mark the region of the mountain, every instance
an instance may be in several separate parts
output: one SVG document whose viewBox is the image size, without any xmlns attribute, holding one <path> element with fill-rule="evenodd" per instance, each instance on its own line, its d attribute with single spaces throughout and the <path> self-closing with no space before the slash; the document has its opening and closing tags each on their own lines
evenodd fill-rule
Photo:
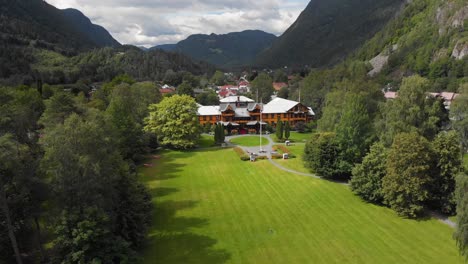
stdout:
<svg viewBox="0 0 468 264">
<path fill-rule="evenodd" d="M 412 0 L 374 36 L 357 49 L 342 62 L 330 67 L 314 69 L 303 81 L 300 86 L 297 85 L 290 90 L 289 97 L 293 100 L 298 100 L 299 96 L 304 104 L 313 106 L 318 116 L 321 114 L 321 109 L 325 103 L 325 97 L 329 91 L 335 90 L 366 89 L 370 87 L 397 91 L 403 79 L 409 76 L 418 75 L 427 79 L 431 92 L 456 92 L 461 85 L 468 82 L 468 2 L 464 0 Z"/>
<path fill-rule="evenodd" d="M 159 45 L 154 48 L 160 49 L 166 51 L 175 51 L 177 48 L 177 44 L 162 44 L 164 45 Z"/>
<path fill-rule="evenodd" d="M 81 79 L 96 81 L 106 81 L 117 74 L 126 73 L 137 79 L 162 79 L 166 71 L 171 70 L 175 72 L 186 71 L 196 74 L 214 71 L 214 67 L 206 63 L 196 62 L 186 55 L 159 51 L 145 52 L 133 46 L 122 46 L 102 27 L 94 24 L 78 10 L 70 9 L 60 10 L 42 0 L 0 0 L 0 85 L 30 84 L 38 80 L 52 84 L 73 83 Z"/>
<path fill-rule="evenodd" d="M 270 46 L 277 37 L 275 35 L 258 30 L 245 30 L 247 31 L 229 33 L 220 35 L 214 34 L 207 35 L 201 34 L 192 35 L 176 44 L 163 45 L 154 47 L 154 48 L 178 52 L 188 55 L 195 59 L 206 61 L 212 64 L 225 67 L 232 67 L 251 64 L 257 55 L 262 51 Z"/>
<path fill-rule="evenodd" d="M 101 27 L 94 25 L 80 12 L 76 10 L 60 10 L 42 0 L 0 0 L 0 27 L 2 34 L 1 41 L 9 43 L 23 45 L 29 45 L 52 49 L 70 53 L 87 50 L 98 47 L 111 46 L 119 45 L 109 34 L 106 30 Z"/>
<path fill-rule="evenodd" d="M 95 43 L 95 45 L 99 47 L 103 47 L 107 46 L 116 47 L 122 45 L 116 40 L 115 40 L 107 30 L 101 26 L 93 24 L 88 17 L 86 17 L 81 11 L 74 9 L 70 8 L 62 10 L 62 14 L 73 24 L 76 29 L 86 36 Z"/>
<path fill-rule="evenodd" d="M 397 14 L 405 0 L 312 0 L 292 25 L 273 43 L 271 47 L 260 54 L 255 61 L 257 65 L 277 68 L 284 66 L 301 66 L 308 65 L 314 67 L 321 67 L 337 63 L 369 39 Z"/>
</svg>

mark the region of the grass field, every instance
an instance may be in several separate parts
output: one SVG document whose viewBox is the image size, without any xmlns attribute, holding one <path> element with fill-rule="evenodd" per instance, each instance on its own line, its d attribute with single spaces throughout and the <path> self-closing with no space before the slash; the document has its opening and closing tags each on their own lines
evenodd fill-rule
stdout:
<svg viewBox="0 0 468 264">
<path fill-rule="evenodd" d="M 239 137 L 231 139 L 230 142 L 237 145 L 249 147 L 260 146 L 260 140 L 259 136 L 241 136 L 243 137 Z M 267 139 L 264 137 L 263 136 L 262 142 L 262 146 L 268 145 L 268 139 Z"/>
<path fill-rule="evenodd" d="M 275 161 L 287 168 L 300 172 L 307 173 L 311 173 L 311 171 L 307 168 L 304 165 L 303 159 L 304 151 L 305 144 L 296 143 L 291 146 L 287 146 L 288 149 L 295 155 L 296 155 L 296 158 L 285 160 L 277 160 Z"/>
<path fill-rule="evenodd" d="M 311 137 L 312 133 L 300 133 L 293 131 L 291 131 L 289 140 L 292 142 L 304 142 L 304 143 Z M 277 135 L 273 133 L 271 136 L 274 142 L 280 142 L 277 138 L 276 136 Z M 283 142 L 284 142 L 284 140 L 280 141 Z"/>
<path fill-rule="evenodd" d="M 149 233 L 148 244 L 142 253 L 143 263 L 463 263 L 452 237 L 453 229 L 433 219 L 413 220 L 402 219 L 389 209 L 365 203 L 351 193 L 347 186 L 307 177 L 293 175 L 277 170 L 267 161 L 253 163 L 240 161 L 232 149 L 215 149 L 185 152 L 165 151 L 160 160 L 152 160 L 154 167 L 140 169 L 140 177 L 150 188 L 155 206 L 153 226 Z"/>
</svg>

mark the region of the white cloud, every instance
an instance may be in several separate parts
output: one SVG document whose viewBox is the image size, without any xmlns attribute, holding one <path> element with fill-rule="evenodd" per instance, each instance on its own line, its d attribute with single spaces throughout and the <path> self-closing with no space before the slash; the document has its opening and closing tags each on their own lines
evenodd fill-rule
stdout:
<svg viewBox="0 0 468 264">
<path fill-rule="evenodd" d="M 302 10 L 306 7 L 308 0 L 239 0 L 235 1 L 229 0 L 101 0 L 47 0 L 47 2 L 59 8 L 75 8 L 80 10 L 95 23 L 104 26 L 120 43 L 139 45 L 148 47 L 168 43 L 175 43 L 193 34 L 208 34 L 213 33 L 220 34 L 251 29 L 259 29 L 277 35 L 282 34 L 296 19 Z"/>
</svg>

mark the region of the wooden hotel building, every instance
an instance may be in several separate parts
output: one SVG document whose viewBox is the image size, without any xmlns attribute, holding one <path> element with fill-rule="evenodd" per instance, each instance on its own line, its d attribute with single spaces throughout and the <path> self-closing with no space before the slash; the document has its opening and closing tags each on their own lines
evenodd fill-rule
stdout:
<svg viewBox="0 0 468 264">
<path fill-rule="evenodd" d="M 310 122 L 315 115 L 312 109 L 298 102 L 280 98 L 276 98 L 263 106 L 251 99 L 244 96 L 231 96 L 220 100 L 220 106 L 205 106 L 199 105 L 198 114 L 200 124 L 204 125 L 208 123 L 213 124 L 220 122 L 227 127 L 236 128 L 240 130 L 254 129 L 258 130 L 261 120 L 263 125 L 268 124 L 274 127 L 279 117 L 282 122 L 289 122 L 292 127 L 299 122 Z"/>
</svg>

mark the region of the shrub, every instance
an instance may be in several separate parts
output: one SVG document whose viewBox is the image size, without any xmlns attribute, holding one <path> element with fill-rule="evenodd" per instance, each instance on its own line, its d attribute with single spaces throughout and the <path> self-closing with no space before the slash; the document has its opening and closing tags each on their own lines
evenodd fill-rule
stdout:
<svg viewBox="0 0 468 264">
<path fill-rule="evenodd" d="M 240 156 L 240 159 L 243 161 L 249 161 L 250 159 L 250 157 L 249 156 L 245 154 L 245 155 Z"/>
<path fill-rule="evenodd" d="M 281 154 L 272 154 L 272 159 L 283 159 L 283 155 Z"/>
<path fill-rule="evenodd" d="M 241 148 L 240 147 L 236 147 L 232 149 L 240 156 L 246 155 L 245 151 Z"/>
<path fill-rule="evenodd" d="M 286 147 L 282 145 L 276 145 L 277 149 L 283 153 L 286 153 L 291 154 L 291 151 Z"/>
</svg>

